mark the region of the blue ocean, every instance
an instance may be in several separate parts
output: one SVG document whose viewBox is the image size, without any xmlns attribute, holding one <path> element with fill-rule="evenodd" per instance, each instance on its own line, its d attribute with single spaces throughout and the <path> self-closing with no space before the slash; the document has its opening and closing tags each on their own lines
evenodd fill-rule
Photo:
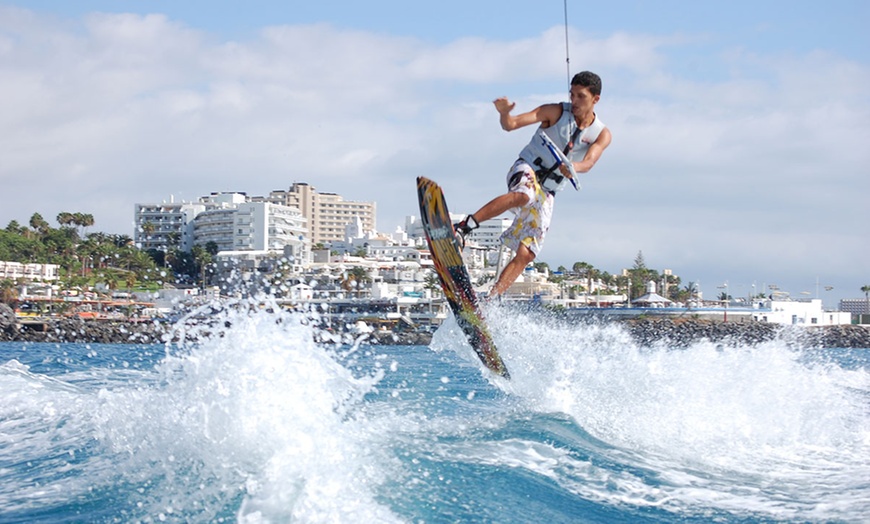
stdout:
<svg viewBox="0 0 870 524">
<path fill-rule="evenodd" d="M 234 307 L 214 314 L 200 325 L 188 323 L 175 328 L 181 342 L 162 345 L 0 343 L 0 523 L 145 522 L 350 523 L 870 522 L 870 349 L 818 350 L 779 340 L 749 347 L 700 341 L 688 347 L 641 346 L 614 324 L 576 324 L 495 308 L 487 316 L 513 379 L 497 379 L 483 369 L 451 319 L 435 333 L 431 346 L 367 345 L 362 337 L 334 336 L 319 329 L 322 318 L 259 307 Z"/>
</svg>

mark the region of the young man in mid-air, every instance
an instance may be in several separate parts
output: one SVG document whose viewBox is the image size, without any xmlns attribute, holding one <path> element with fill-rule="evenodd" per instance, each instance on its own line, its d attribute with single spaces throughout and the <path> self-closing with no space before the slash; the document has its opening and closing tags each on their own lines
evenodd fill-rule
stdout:
<svg viewBox="0 0 870 524">
<path fill-rule="evenodd" d="M 463 238 L 480 224 L 511 209 L 517 214 L 510 228 L 501 237 L 502 242 L 516 253 L 506 266 L 491 290 L 490 298 L 503 294 L 540 252 L 552 217 L 555 193 L 564 187 L 571 175 L 566 165 L 559 165 L 559 159 L 547 145 L 548 141 L 538 133 L 544 133 L 555 147 L 571 162 L 576 173 L 586 173 L 591 169 L 611 142 L 611 132 L 598 118 L 594 110 L 601 94 L 601 80 L 598 75 L 585 71 L 575 75 L 571 81 L 570 102 L 546 104 L 516 116 L 510 114 L 516 104 L 503 97 L 496 99 L 494 104 L 500 116 L 501 127 L 506 131 L 512 131 L 532 124 L 541 124 L 532 140 L 520 153 L 507 175 L 508 192 L 495 198 L 457 224 L 455 229 Z"/>
</svg>

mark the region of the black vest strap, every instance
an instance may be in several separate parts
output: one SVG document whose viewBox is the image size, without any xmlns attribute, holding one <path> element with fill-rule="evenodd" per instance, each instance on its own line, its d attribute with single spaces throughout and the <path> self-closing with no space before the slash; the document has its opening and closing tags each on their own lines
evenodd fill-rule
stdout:
<svg viewBox="0 0 870 524">
<path fill-rule="evenodd" d="M 537 168 L 535 172 L 538 183 L 543 186 L 544 180 L 553 179 L 557 184 L 561 183 L 564 177 L 557 169 L 555 165 L 549 168 L 542 168 L 542 160 L 539 156 L 534 162 L 534 164 Z M 573 148 L 574 144 L 582 130 L 578 125 L 576 127 L 562 153 L 567 157 L 570 152 Z M 554 195 L 556 192 L 550 191 L 549 193 Z"/>
</svg>

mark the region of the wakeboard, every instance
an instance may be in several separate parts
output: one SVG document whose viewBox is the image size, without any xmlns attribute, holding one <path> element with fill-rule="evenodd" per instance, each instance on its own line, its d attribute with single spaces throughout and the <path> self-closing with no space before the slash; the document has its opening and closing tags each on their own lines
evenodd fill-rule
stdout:
<svg viewBox="0 0 870 524">
<path fill-rule="evenodd" d="M 509 373 L 497 350 L 480 310 L 479 304 L 461 255 L 461 251 L 442 190 L 434 181 L 424 177 L 417 177 L 418 196 L 422 223 L 435 267 L 445 296 L 457 321 L 480 360 L 486 367 L 495 373 L 506 378 L 510 378 Z"/>
</svg>

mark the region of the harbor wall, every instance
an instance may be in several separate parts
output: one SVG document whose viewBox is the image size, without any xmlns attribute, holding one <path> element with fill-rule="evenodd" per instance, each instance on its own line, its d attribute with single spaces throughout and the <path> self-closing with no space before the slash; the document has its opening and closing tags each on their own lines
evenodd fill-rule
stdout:
<svg viewBox="0 0 870 524">
<path fill-rule="evenodd" d="M 684 347 L 696 341 L 705 340 L 736 345 L 753 345 L 772 340 L 779 339 L 804 347 L 835 348 L 870 348 L 870 326 L 854 325 L 820 326 L 815 327 L 789 326 L 742 320 L 729 322 L 699 318 L 644 317 L 638 318 L 606 317 L 587 317 L 580 319 L 562 314 L 560 320 L 574 324 L 579 322 L 616 323 L 622 325 L 640 345 L 652 345 L 662 341 L 673 347 Z M 171 324 L 157 321 L 133 322 L 71 318 L 49 319 L 31 323 L 20 323 L 6 305 L 0 303 L 0 341 L 158 344 L 173 340 L 177 335 Z M 407 325 L 397 330 L 375 330 L 370 333 L 357 333 L 331 326 L 322 333 L 322 340 L 340 343 L 352 343 L 358 340 L 371 344 L 410 345 L 429 345 L 432 335 L 431 327 L 416 329 Z M 198 333 L 219 333 L 222 326 L 215 326 L 213 331 L 199 329 Z M 545 312 L 528 312 L 530 316 L 546 314 Z"/>
</svg>

